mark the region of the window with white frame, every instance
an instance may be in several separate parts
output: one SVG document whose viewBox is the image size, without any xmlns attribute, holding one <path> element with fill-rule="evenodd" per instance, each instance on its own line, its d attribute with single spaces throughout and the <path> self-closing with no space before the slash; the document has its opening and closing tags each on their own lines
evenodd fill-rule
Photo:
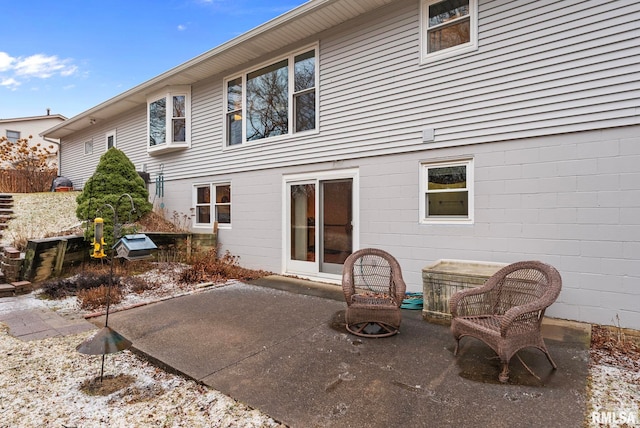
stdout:
<svg viewBox="0 0 640 428">
<path fill-rule="evenodd" d="M 117 147 L 116 144 L 116 131 L 114 130 L 109 132 L 105 134 L 106 140 L 106 150 L 108 150 L 113 147 Z"/>
<path fill-rule="evenodd" d="M 20 139 L 20 135 L 21 135 L 19 131 L 16 131 L 6 130 L 6 136 L 7 140 L 13 143 L 18 143 L 16 142 Z"/>
<path fill-rule="evenodd" d="M 225 80 L 225 137 L 227 146 L 236 146 L 248 142 L 317 129 L 317 48 L 313 47 L 294 53 L 262 67 Z"/>
<path fill-rule="evenodd" d="M 210 226 L 215 222 L 223 226 L 230 226 L 231 222 L 231 187 L 230 183 L 215 183 L 211 184 L 200 184 L 194 186 L 195 210 L 195 226 Z"/>
<path fill-rule="evenodd" d="M 93 141 L 91 140 L 84 142 L 84 151 L 85 155 L 88 155 L 93 153 Z"/>
<path fill-rule="evenodd" d="M 422 223 L 440 223 L 444 222 L 457 223 L 473 223 L 473 203 L 474 199 L 473 188 L 473 159 L 464 160 L 443 162 L 425 163 L 421 164 L 421 171 L 420 175 L 421 183 L 421 201 L 420 210 Z"/>
<path fill-rule="evenodd" d="M 437 59 L 446 56 L 463 53 L 477 48 L 477 0 L 421 0 L 421 32 L 422 56 L 424 60 Z"/>
<path fill-rule="evenodd" d="M 190 103 L 191 91 L 190 87 L 176 87 L 171 88 L 167 91 L 148 98 L 147 102 L 148 106 L 147 112 L 148 124 L 148 152 L 155 152 L 168 151 L 178 149 L 188 148 L 190 144 L 190 127 L 191 123 L 190 110 Z"/>
</svg>

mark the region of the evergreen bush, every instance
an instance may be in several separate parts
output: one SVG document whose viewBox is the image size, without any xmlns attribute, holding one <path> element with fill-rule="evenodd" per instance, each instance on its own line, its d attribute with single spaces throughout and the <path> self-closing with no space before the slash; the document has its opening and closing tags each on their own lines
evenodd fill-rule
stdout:
<svg viewBox="0 0 640 428">
<path fill-rule="evenodd" d="M 144 181 L 137 172 L 134 165 L 122 151 L 111 147 L 106 153 L 102 155 L 94 173 L 85 184 L 81 193 L 76 199 L 77 203 L 76 215 L 81 220 L 89 222 L 85 238 L 93 240 L 93 220 L 97 217 L 102 217 L 104 221 L 104 239 L 108 247 L 114 244 L 113 228 L 114 212 L 106 204 L 111 205 L 116 212 L 119 224 L 133 223 L 152 210 L 152 205 L 149 201 L 149 195 Z M 131 195 L 135 211 L 131 212 L 131 200 L 123 194 Z M 126 229 L 119 234 L 128 233 Z"/>
</svg>

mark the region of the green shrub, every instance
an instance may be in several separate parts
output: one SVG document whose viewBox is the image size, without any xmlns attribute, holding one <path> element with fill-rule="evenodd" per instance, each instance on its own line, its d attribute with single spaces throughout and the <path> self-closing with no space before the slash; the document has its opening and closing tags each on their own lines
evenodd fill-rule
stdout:
<svg viewBox="0 0 640 428">
<path fill-rule="evenodd" d="M 106 244 L 110 246 L 114 244 L 113 229 L 114 212 L 106 204 L 110 205 L 117 215 L 119 224 L 133 223 L 152 210 L 152 205 L 149 201 L 149 195 L 144 181 L 137 172 L 133 164 L 122 151 L 112 147 L 101 157 L 94 173 L 85 184 L 82 192 L 77 198 L 77 205 L 76 214 L 79 219 L 91 222 L 97 217 L 102 217 L 104 221 L 104 235 Z M 92 241 L 94 231 L 92 225 L 88 225 L 86 238 Z M 132 212 L 131 201 L 132 200 L 136 211 Z M 123 194 L 131 195 L 131 200 L 127 197 Z M 120 235 L 128 232 L 124 230 Z"/>
</svg>

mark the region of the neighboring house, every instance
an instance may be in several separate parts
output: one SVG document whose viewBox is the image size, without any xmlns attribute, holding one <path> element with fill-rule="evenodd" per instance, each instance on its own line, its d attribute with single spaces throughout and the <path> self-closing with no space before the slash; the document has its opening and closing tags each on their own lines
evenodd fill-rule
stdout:
<svg viewBox="0 0 640 428">
<path fill-rule="evenodd" d="M 165 189 L 152 199 L 170 212 L 192 215 L 192 230 L 210 233 L 218 221 L 220 244 L 248 267 L 337 282 L 345 256 L 355 249 L 371 246 L 386 249 L 399 259 L 409 291 L 422 291 L 421 270 L 440 258 L 499 262 L 538 259 L 558 267 L 564 281 L 562 293 L 547 314 L 557 317 L 640 329 L 640 40 L 638 33 L 640 2 L 619 1 L 351 0 L 313 0 L 277 18 L 46 131 L 46 137 L 62 139 L 61 174 L 80 184 L 92 174 L 100 157 L 111 144 L 124 151 L 138 169 L 151 174 L 150 193 L 154 195 L 154 179 L 162 175 Z"/>
<path fill-rule="evenodd" d="M 56 138 L 49 138 L 39 135 L 44 131 L 57 125 L 68 119 L 64 116 L 59 114 L 50 114 L 50 110 L 47 108 L 47 114 L 42 116 L 22 117 L 18 118 L 0 119 L 0 136 L 4 136 L 11 142 L 16 142 L 20 139 L 28 139 L 31 135 L 30 145 L 33 146 L 40 144 L 51 152 L 51 163 L 58 165 L 59 140 Z"/>
</svg>

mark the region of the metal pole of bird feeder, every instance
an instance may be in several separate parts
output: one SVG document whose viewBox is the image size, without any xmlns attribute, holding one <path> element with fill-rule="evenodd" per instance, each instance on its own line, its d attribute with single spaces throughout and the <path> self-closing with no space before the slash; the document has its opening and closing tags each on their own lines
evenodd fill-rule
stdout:
<svg viewBox="0 0 640 428">
<path fill-rule="evenodd" d="M 110 294 L 113 283 L 114 257 L 115 250 L 111 247 L 111 264 L 107 291 L 105 321 L 105 325 L 103 329 L 91 339 L 98 339 L 103 341 L 101 349 L 102 353 L 100 380 L 101 384 L 103 380 L 105 358 L 107 351 L 116 352 L 126 349 L 131 346 L 131 342 L 108 327 L 108 321 L 110 305 Z M 124 197 L 128 197 L 131 203 L 131 208 L 130 215 L 135 212 L 135 206 L 132 198 L 129 194 L 125 193 L 117 200 L 116 208 L 109 204 L 103 204 L 112 210 L 114 222 L 114 238 L 119 237 L 120 227 L 118 220 L 117 208 L 120 204 L 120 200 Z M 80 352 L 91 354 L 96 353 L 92 346 L 91 340 L 87 340 L 79 345 L 77 348 Z"/>
</svg>

